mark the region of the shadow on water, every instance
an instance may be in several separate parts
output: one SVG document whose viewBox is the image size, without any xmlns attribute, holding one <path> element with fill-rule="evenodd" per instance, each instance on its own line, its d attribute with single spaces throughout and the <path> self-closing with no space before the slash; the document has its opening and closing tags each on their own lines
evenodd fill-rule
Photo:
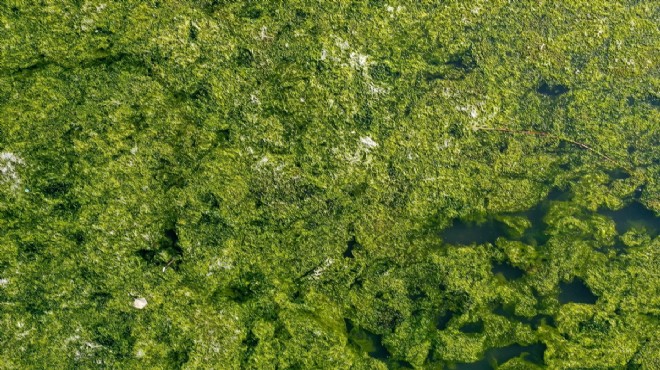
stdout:
<svg viewBox="0 0 660 370">
<path fill-rule="evenodd" d="M 560 282 L 560 289 L 559 300 L 561 304 L 574 303 L 595 304 L 598 298 L 589 288 L 584 281 L 578 278 L 575 278 L 569 283 Z"/>
<path fill-rule="evenodd" d="M 599 213 L 610 218 L 615 222 L 617 233 L 621 235 L 633 228 L 644 228 L 652 238 L 658 235 L 660 228 L 660 217 L 656 217 L 653 211 L 646 208 L 639 202 L 634 202 L 629 205 L 617 211 L 605 210 L 600 210 Z"/>
<path fill-rule="evenodd" d="M 527 361 L 539 365 L 543 365 L 544 361 L 544 353 L 546 349 L 546 344 L 538 343 L 527 346 L 522 346 L 518 344 L 497 348 L 492 348 L 487 351 L 483 359 L 477 362 L 471 363 L 463 363 L 455 364 L 454 369 L 459 370 L 485 370 L 496 369 L 496 367 L 514 358 L 521 356 Z"/>
</svg>

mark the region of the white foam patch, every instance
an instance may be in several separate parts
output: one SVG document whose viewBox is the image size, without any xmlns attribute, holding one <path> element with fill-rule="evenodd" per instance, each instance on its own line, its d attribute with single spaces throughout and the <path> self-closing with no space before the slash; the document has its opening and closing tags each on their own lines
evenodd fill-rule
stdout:
<svg viewBox="0 0 660 370">
<path fill-rule="evenodd" d="M 17 165 L 24 165 L 24 160 L 13 153 L 9 152 L 2 152 L 0 155 L 0 183 L 9 183 L 13 189 L 17 189 L 21 182 L 17 172 Z"/>
<path fill-rule="evenodd" d="M 372 138 L 367 136 L 368 137 L 362 137 L 360 138 L 360 142 L 365 146 L 369 148 L 374 148 L 378 146 L 378 143 L 373 140 Z"/>
<path fill-rule="evenodd" d="M 351 52 L 349 58 L 350 56 L 350 63 L 353 68 L 363 68 L 367 66 L 368 55 L 361 54 L 359 53 Z"/>
</svg>

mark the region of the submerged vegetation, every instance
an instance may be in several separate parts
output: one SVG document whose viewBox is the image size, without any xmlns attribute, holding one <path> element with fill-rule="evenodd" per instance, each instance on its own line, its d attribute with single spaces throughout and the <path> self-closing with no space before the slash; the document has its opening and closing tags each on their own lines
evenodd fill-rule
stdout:
<svg viewBox="0 0 660 370">
<path fill-rule="evenodd" d="M 48 0 L 0 2 L 0 369 L 112 368 L 117 369 L 477 369 L 660 368 L 660 98 L 658 4 L 641 1 L 324 1 Z"/>
</svg>

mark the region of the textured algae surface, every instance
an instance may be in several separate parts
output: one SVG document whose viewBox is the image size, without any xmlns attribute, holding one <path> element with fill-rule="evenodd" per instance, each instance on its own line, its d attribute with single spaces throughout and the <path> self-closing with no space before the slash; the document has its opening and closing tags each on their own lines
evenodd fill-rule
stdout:
<svg viewBox="0 0 660 370">
<path fill-rule="evenodd" d="M 659 5 L 651 1 L 222 1 L 3 0 L 0 4 L 0 369 L 398 369 L 534 369 L 660 369 L 660 144 Z"/>
</svg>

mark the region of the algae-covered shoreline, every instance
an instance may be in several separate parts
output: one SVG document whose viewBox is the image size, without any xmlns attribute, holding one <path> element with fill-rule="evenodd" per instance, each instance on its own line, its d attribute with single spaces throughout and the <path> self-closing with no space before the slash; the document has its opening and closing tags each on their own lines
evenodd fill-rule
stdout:
<svg viewBox="0 0 660 370">
<path fill-rule="evenodd" d="M 165 1 L 8 0 L 0 3 L 0 369 L 138 368 L 185 369 L 490 369 L 660 368 L 660 140 L 659 5 L 643 1 L 278 1 Z"/>
</svg>

